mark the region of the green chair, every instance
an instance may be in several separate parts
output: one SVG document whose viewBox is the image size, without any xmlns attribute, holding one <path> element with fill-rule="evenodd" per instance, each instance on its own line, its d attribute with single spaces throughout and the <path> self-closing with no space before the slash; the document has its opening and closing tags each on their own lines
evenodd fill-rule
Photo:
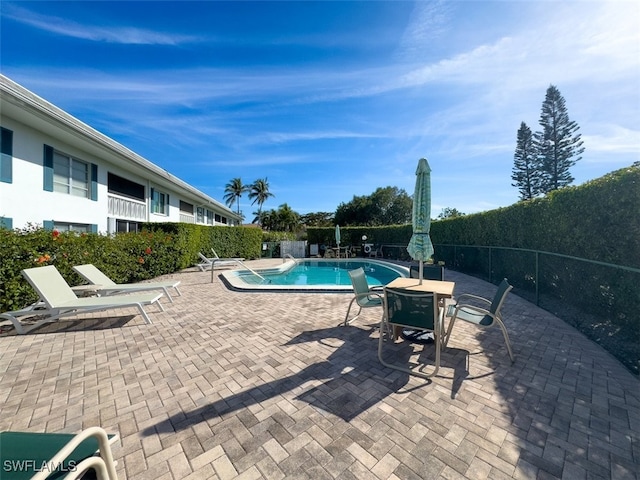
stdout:
<svg viewBox="0 0 640 480">
<path fill-rule="evenodd" d="M 437 374 L 440 367 L 440 358 L 443 336 L 443 329 L 441 317 L 439 313 L 439 305 L 437 293 L 410 292 L 406 290 L 386 288 L 384 295 L 384 311 L 381 323 L 378 350 L 378 357 L 381 363 L 385 366 L 424 378 L 430 378 Z M 415 331 L 428 332 L 434 332 L 435 362 L 430 373 L 425 373 L 426 364 L 417 363 L 402 365 L 386 361 L 383 354 L 384 344 L 395 345 L 395 337 L 393 333 L 399 328 L 407 328 Z"/>
<path fill-rule="evenodd" d="M 449 306 L 445 315 L 450 318 L 448 327 L 444 341 L 445 348 L 450 338 L 455 321 L 459 319 L 473 324 L 478 326 L 487 328 L 497 324 L 502 331 L 509 355 L 513 363 L 514 359 L 507 330 L 502 319 L 501 310 L 507 295 L 513 287 L 508 282 L 506 278 L 499 285 L 492 301 L 476 295 L 468 294 L 463 294 L 458 297 L 456 304 Z"/>
<path fill-rule="evenodd" d="M 402 335 L 403 339 L 409 341 L 417 343 L 433 343 L 434 339 L 433 333 L 426 333 L 420 330 L 408 329 L 402 329 Z M 423 264 L 423 279 L 429 280 L 444 281 L 444 267 L 439 265 L 431 264 Z M 410 265 L 410 278 L 419 279 L 419 265 Z M 441 308 L 445 306 L 445 298 L 439 298 Z"/>
<path fill-rule="evenodd" d="M 75 479 L 82 477 L 85 473 L 91 470 L 95 471 L 98 480 L 118 480 L 110 445 L 118 439 L 117 435 L 106 433 L 101 427 L 91 427 L 78 434 L 19 432 L 6 431 L 0 433 L 0 477 L 15 480 L 30 479 L 34 480 Z"/>
<path fill-rule="evenodd" d="M 361 267 L 348 272 L 353 288 L 355 296 L 350 303 L 344 321 L 344 326 L 346 326 L 358 318 L 363 308 L 382 307 L 383 303 L 380 287 L 374 287 L 370 288 L 363 268 Z M 355 301 L 359 307 L 359 311 L 354 317 L 349 320 L 350 311 Z"/>
</svg>

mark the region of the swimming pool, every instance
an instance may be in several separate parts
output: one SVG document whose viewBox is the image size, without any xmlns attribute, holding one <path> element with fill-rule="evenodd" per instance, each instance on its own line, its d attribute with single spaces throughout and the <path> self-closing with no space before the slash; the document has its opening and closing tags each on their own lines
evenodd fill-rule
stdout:
<svg viewBox="0 0 640 480">
<path fill-rule="evenodd" d="M 365 271 L 366 276 L 370 286 L 384 285 L 396 278 L 409 276 L 408 268 L 398 265 L 378 260 L 350 259 L 300 259 L 295 261 L 289 261 L 276 268 L 263 269 L 252 271 L 245 269 L 226 271 L 221 274 L 224 281 L 233 289 L 251 291 L 319 291 L 348 292 L 353 290 L 348 271 L 362 267 Z"/>
</svg>

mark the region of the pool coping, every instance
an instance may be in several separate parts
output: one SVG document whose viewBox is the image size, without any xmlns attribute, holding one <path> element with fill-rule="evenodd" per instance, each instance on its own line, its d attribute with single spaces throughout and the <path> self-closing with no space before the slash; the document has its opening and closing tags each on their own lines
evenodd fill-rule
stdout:
<svg viewBox="0 0 640 480">
<path fill-rule="evenodd" d="M 287 292 L 294 293 L 353 293 L 353 285 L 298 285 L 248 284 L 242 281 L 238 274 L 240 272 L 248 272 L 249 270 L 245 268 L 238 268 L 221 272 L 219 276 L 227 288 L 234 291 L 243 292 L 278 292 L 283 293 Z M 390 268 L 399 272 L 409 278 L 409 268 L 388 261 L 355 257 L 347 259 L 333 258 L 302 258 L 286 261 L 277 267 L 271 267 L 252 270 L 258 274 L 265 273 L 282 273 L 293 268 L 301 261 L 316 261 L 322 263 L 349 262 L 364 262 L 381 265 Z"/>
</svg>

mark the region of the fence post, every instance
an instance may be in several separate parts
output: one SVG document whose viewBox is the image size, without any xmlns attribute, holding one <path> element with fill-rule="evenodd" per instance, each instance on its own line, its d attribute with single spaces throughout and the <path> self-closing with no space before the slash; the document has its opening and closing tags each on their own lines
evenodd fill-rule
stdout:
<svg viewBox="0 0 640 480">
<path fill-rule="evenodd" d="M 539 306 L 539 282 L 540 284 L 539 277 L 539 253 L 537 250 L 535 253 L 535 298 L 536 306 Z"/>
<path fill-rule="evenodd" d="M 489 283 L 493 283 L 492 280 L 492 248 L 493 247 L 489 246 L 489 262 L 488 260 L 489 266 Z"/>
</svg>

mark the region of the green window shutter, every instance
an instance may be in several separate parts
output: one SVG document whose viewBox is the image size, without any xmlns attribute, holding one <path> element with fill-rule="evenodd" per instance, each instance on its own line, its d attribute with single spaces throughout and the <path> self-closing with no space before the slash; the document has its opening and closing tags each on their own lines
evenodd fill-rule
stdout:
<svg viewBox="0 0 640 480">
<path fill-rule="evenodd" d="M 53 170 L 53 147 L 44 144 L 43 172 L 43 189 L 46 191 L 53 191 L 53 179 L 54 175 Z"/>
<path fill-rule="evenodd" d="M 0 127 L 1 131 L 0 150 L 1 154 L 0 159 L 0 182 L 12 183 L 12 167 L 13 145 L 13 131 Z"/>
<path fill-rule="evenodd" d="M 0 217 L 0 228 L 4 228 L 9 230 L 13 228 L 12 223 L 12 218 L 6 217 Z"/>
<path fill-rule="evenodd" d="M 98 166 L 95 164 L 91 164 L 90 167 L 91 172 L 90 173 L 91 177 L 90 192 L 90 197 L 92 201 L 98 201 L 98 183 L 97 179 L 98 175 Z"/>
<path fill-rule="evenodd" d="M 164 212 L 168 217 L 169 213 L 169 194 L 166 194 L 165 201 L 165 210 Z"/>
<path fill-rule="evenodd" d="M 150 188 L 150 212 L 153 213 L 155 212 L 155 207 L 154 192 L 154 188 Z"/>
<path fill-rule="evenodd" d="M 97 224 L 91 224 L 90 229 L 91 233 L 98 233 L 98 228 Z"/>
<path fill-rule="evenodd" d="M 54 230 L 54 222 L 51 220 L 44 220 L 43 223 L 43 228 L 46 230 Z"/>
</svg>

